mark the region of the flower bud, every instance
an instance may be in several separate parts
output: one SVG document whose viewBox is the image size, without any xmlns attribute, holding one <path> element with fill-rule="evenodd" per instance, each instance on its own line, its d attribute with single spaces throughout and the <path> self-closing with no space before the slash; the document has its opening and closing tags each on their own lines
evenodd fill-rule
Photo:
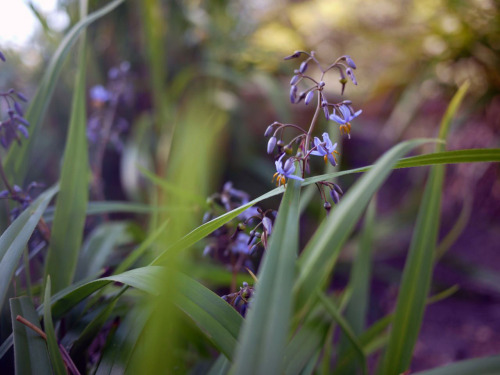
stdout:
<svg viewBox="0 0 500 375">
<path fill-rule="evenodd" d="M 299 51 L 295 51 L 293 54 L 285 57 L 284 60 L 288 60 L 292 59 L 297 58 L 300 56 L 301 52 Z"/>
<path fill-rule="evenodd" d="M 298 75 L 294 75 L 291 80 L 290 83 L 290 85 L 295 85 L 299 80 L 300 76 Z"/>
<path fill-rule="evenodd" d="M 18 125 L 18 129 L 27 140 L 29 137 L 29 133 L 26 127 L 22 125 Z"/>
<path fill-rule="evenodd" d="M 338 204 L 340 199 L 340 197 L 336 191 L 335 190 L 331 190 L 330 193 L 330 197 L 331 195 L 332 201 L 336 204 Z"/>
<path fill-rule="evenodd" d="M 290 100 L 292 104 L 294 104 L 296 100 L 297 86 L 293 84 L 290 90 Z"/>
<path fill-rule="evenodd" d="M 305 61 L 303 61 L 300 66 L 299 71 L 299 72 L 303 74 L 307 70 L 308 66 L 307 60 Z"/>
<path fill-rule="evenodd" d="M 310 103 L 314 96 L 314 90 L 312 90 L 308 92 L 305 98 L 305 104 L 308 105 Z"/>
<path fill-rule="evenodd" d="M 264 132 L 264 137 L 268 137 L 271 133 L 272 132 L 274 127 L 274 123 L 270 125 L 266 128 L 265 134 Z"/>
<path fill-rule="evenodd" d="M 331 205 L 329 202 L 325 202 L 324 205 L 324 207 L 328 214 L 330 211 L 332 206 Z"/>
<path fill-rule="evenodd" d="M 6 59 L 3 53 L 0 51 L 0 58 L 4 63 L 6 60 Z"/>
<path fill-rule="evenodd" d="M 344 57 L 346 62 L 352 69 L 356 69 L 356 66 L 354 62 L 351 58 L 350 56 L 346 55 Z"/>
<path fill-rule="evenodd" d="M 276 145 L 277 141 L 276 137 L 274 136 L 273 136 L 269 139 L 267 147 L 267 153 L 270 154 L 272 153 Z"/>
<path fill-rule="evenodd" d="M 334 189 L 336 190 L 339 195 L 343 195 L 344 194 L 342 190 L 339 185 L 335 184 L 333 184 Z"/>
<path fill-rule="evenodd" d="M 25 115 L 24 114 L 24 113 L 21 107 L 18 102 L 15 102 L 14 105 L 15 111 L 21 116 Z"/>
<path fill-rule="evenodd" d="M 346 71 L 346 73 L 351 80 L 355 85 L 357 85 L 357 81 L 355 76 L 351 69 L 349 68 L 347 68 Z"/>
<path fill-rule="evenodd" d="M 21 93 L 19 92 L 16 92 L 16 95 L 21 101 L 26 102 L 29 100 Z"/>
<path fill-rule="evenodd" d="M 321 89 L 322 88 L 325 86 L 325 82 L 324 81 L 320 81 L 318 85 Z"/>
<path fill-rule="evenodd" d="M 266 217 L 265 216 L 262 220 L 262 223 L 264 228 L 268 235 L 270 235 L 272 232 L 272 222 L 270 218 Z"/>
<path fill-rule="evenodd" d="M 327 106 L 324 106 L 323 108 L 326 119 L 328 120 L 330 115 L 329 112 L 329 110 Z"/>
<path fill-rule="evenodd" d="M 284 147 L 284 152 L 288 155 L 292 155 L 293 151 L 291 147 L 287 145 L 288 146 Z"/>
<path fill-rule="evenodd" d="M 19 115 L 14 115 L 13 118 L 19 122 L 26 126 L 29 126 L 30 124 L 27 120 L 22 117 L 18 116 Z"/>
</svg>

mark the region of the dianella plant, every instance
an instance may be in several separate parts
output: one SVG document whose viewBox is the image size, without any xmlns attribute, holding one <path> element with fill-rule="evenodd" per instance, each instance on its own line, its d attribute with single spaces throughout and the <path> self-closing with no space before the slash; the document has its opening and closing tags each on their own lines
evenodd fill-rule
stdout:
<svg viewBox="0 0 500 375">
<path fill-rule="evenodd" d="M 90 85 L 87 78 L 88 52 L 86 30 L 92 23 L 116 10 L 125 0 L 115 0 L 89 14 L 86 1 L 81 1 L 79 16 L 51 58 L 32 98 L 14 89 L 0 89 L 0 169 L 2 210 L 0 244 L 0 373 L 24 374 L 375 374 L 390 375 L 409 374 L 426 307 L 452 295 L 458 288 L 431 290 L 433 269 L 440 256 L 437 250 L 445 164 L 500 162 L 500 148 L 446 151 L 446 141 L 456 113 L 468 90 L 468 82 L 461 84 L 443 116 L 437 137 L 413 139 L 392 145 L 372 164 L 361 168 L 340 170 L 343 155 L 339 145 L 353 141 L 364 116 L 359 106 L 344 96 L 346 87 L 358 85 L 356 60 L 347 54 L 327 63 L 320 58 L 321 53 L 297 51 L 284 58 L 291 77 L 289 87 L 281 87 L 293 105 L 311 109 L 309 120 L 294 123 L 277 120 L 268 126 L 259 146 L 270 165 L 267 192 L 254 198 L 239 181 L 223 182 L 214 190 L 208 180 L 217 173 L 220 144 L 231 118 L 216 100 L 221 78 L 193 78 L 191 70 L 180 77 L 167 77 L 159 51 L 165 26 L 159 1 L 138 2 L 147 48 L 146 64 L 150 81 L 150 111 L 134 118 L 130 113 L 136 61 L 116 63 L 98 85 Z M 395 168 L 428 168 L 428 174 L 418 211 L 393 311 L 375 321 L 368 321 L 374 234 L 377 230 L 377 193 Z M 33 139 L 44 136 L 42 124 L 66 59 L 72 54 L 76 71 L 61 164 L 55 181 L 28 181 L 28 169 L 36 164 Z M 136 194 L 129 200 L 106 200 L 104 159 L 109 149 L 124 159 L 126 177 L 147 194 Z M 500 373 L 500 355 L 456 362 L 418 375 Z M 346 286 L 341 290 L 331 288 L 341 254 L 350 238 L 356 249 Z M 305 231 L 304 208 L 310 203 L 321 211 L 321 221 L 311 232 Z M 347 188 L 340 187 L 338 177 L 356 174 L 355 182 Z M 9 54 L 0 52 L 0 68 L 9 62 Z M 271 197 L 280 199 L 279 207 L 272 207 Z M 435 151 L 416 155 L 424 146 Z M 125 219 L 113 217 L 116 212 L 128 215 Z"/>
</svg>

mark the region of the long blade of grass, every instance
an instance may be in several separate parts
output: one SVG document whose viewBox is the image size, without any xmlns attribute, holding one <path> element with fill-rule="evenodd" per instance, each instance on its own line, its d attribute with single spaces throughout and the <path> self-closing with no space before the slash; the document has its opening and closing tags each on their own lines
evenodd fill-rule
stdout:
<svg viewBox="0 0 500 375">
<path fill-rule="evenodd" d="M 54 54 L 42 79 L 36 94 L 27 110 L 25 118 L 30 124 L 31 133 L 30 138 L 23 143 L 22 147 L 12 146 L 6 158 L 4 165 L 8 179 L 11 183 L 15 183 L 22 186 L 29 166 L 30 157 L 30 153 L 32 149 L 32 142 L 36 139 L 40 132 L 40 126 L 43 120 L 64 62 L 68 53 L 82 31 L 92 23 L 110 12 L 126 0 L 114 0 L 99 10 L 82 19 L 76 24 L 71 29 L 64 38 Z"/>
<path fill-rule="evenodd" d="M 50 277 L 47 277 L 47 283 L 45 288 L 44 305 L 44 326 L 45 332 L 47 336 L 47 342 L 48 350 L 54 373 L 54 374 L 59 375 L 65 375 L 67 374 L 60 350 L 58 344 L 57 339 L 54 328 L 52 319 L 50 299 L 51 297 L 51 284 Z"/>
<path fill-rule="evenodd" d="M 179 288 L 179 292 L 174 303 L 189 316 L 202 330 L 218 349 L 230 360 L 233 358 L 238 336 L 243 319 L 240 314 L 225 301 L 206 287 L 194 280 L 180 273 L 178 274 Z"/>
<path fill-rule="evenodd" d="M 431 281 L 439 224 L 442 187 L 444 176 L 444 166 L 438 165 L 431 168 L 430 175 L 426 185 L 423 198 L 421 202 L 416 225 L 402 277 L 395 314 L 383 366 L 382 374 L 393 374 L 404 372 L 410 365 L 414 346 L 417 340 L 421 325 Z M 469 84 L 464 84 L 454 96 L 443 118 L 440 128 L 439 138 L 444 141 L 446 137 L 453 116 L 466 93 Z M 436 147 L 437 151 L 442 151 L 444 145 L 439 143 Z"/>
<path fill-rule="evenodd" d="M 306 322 L 287 345 L 286 350 L 285 361 L 286 365 L 285 372 L 286 375 L 296 375 L 300 374 L 317 352 L 321 350 L 322 343 L 323 343 L 327 334 L 330 323 L 321 318 L 314 318 Z"/>
<path fill-rule="evenodd" d="M 332 301 L 325 296 L 324 293 L 318 290 L 317 294 L 321 302 L 327 311 L 332 317 L 342 330 L 343 334 L 347 337 L 357 354 L 360 361 L 362 365 L 362 370 L 363 374 L 367 374 L 367 367 L 365 355 L 363 349 L 354 332 L 347 321 L 346 321 Z"/>
<path fill-rule="evenodd" d="M 52 289 L 56 292 L 63 289 L 71 284 L 74 277 L 83 235 L 88 197 L 88 177 L 89 173 L 86 128 L 86 55 L 85 51 L 86 45 L 85 32 L 82 32 L 79 48 L 79 55 L 70 121 L 60 180 L 60 191 L 57 199 L 50 243 L 45 264 L 45 280 L 50 274 L 52 282 Z M 80 3 L 80 15 L 82 19 L 87 15 L 87 1 L 83 0 Z"/>
<path fill-rule="evenodd" d="M 300 183 L 289 179 L 286 192 L 281 203 L 269 245 L 264 255 L 258 276 L 258 281 L 252 303 L 239 337 L 235 360 L 231 372 L 238 375 L 249 374 L 281 374 L 284 368 L 284 358 L 292 308 L 292 293 L 291 289 L 295 272 L 294 265 L 298 250 L 298 230 Z"/>
<path fill-rule="evenodd" d="M 38 316 L 29 297 L 25 297 L 14 298 L 10 299 L 10 303 L 13 332 L 14 351 L 16 374 L 29 374 L 52 375 L 52 369 L 45 340 L 36 332 L 24 324 L 16 320 L 17 316 L 21 316 L 36 327 L 41 330 Z"/>
<path fill-rule="evenodd" d="M 495 375 L 500 373 L 500 356 L 492 356 L 488 357 L 474 359 L 461 361 L 431 370 L 416 373 L 413 375 L 479 375 L 477 374 L 486 375 Z"/>
<path fill-rule="evenodd" d="M 362 214 L 369 201 L 385 180 L 399 158 L 417 146 L 431 141 L 426 139 L 419 139 L 401 143 L 395 146 L 384 154 L 368 172 L 360 178 L 346 194 L 340 202 L 318 229 L 304 250 L 298 261 L 299 274 L 294 285 L 294 292 L 297 296 L 296 305 L 299 310 L 305 311 L 314 295 L 315 289 L 321 286 L 334 266 L 342 246 Z"/>
<path fill-rule="evenodd" d="M 366 318 L 369 302 L 369 293 L 371 273 L 371 265 L 373 241 L 373 231 L 375 211 L 375 197 L 370 203 L 366 212 L 363 230 L 356 257 L 352 267 L 348 288 L 352 291 L 345 310 L 345 319 L 352 328 L 354 334 L 359 337 L 365 328 Z M 339 352 L 340 359 L 349 347 L 349 343 L 346 336 L 342 335 L 340 339 Z M 354 366 L 348 372 L 355 372 Z"/>
<path fill-rule="evenodd" d="M 0 310 L 3 305 L 5 300 L 11 279 L 15 271 L 22 253 L 38 223 L 44 211 L 53 197 L 58 192 L 58 186 L 54 186 L 43 193 L 4 231 L 0 238 Z"/>
</svg>

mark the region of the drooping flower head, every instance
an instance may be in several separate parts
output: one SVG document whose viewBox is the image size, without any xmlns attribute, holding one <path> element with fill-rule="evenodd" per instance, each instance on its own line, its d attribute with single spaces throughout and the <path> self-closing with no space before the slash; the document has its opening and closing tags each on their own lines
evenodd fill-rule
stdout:
<svg viewBox="0 0 500 375">
<path fill-rule="evenodd" d="M 325 163 L 328 161 L 335 167 L 337 163 L 335 155 L 339 153 L 336 151 L 337 143 L 333 144 L 329 137 L 328 133 L 324 132 L 323 135 L 323 142 L 317 137 L 314 138 L 314 145 L 316 148 L 316 150 L 311 152 L 312 155 L 323 156 Z"/>
<path fill-rule="evenodd" d="M 358 110 L 356 113 L 352 113 L 350 108 L 344 104 L 336 109 L 340 112 L 341 116 L 339 116 L 334 112 L 330 115 L 330 119 L 334 121 L 340 125 L 339 129 L 340 129 L 341 133 L 346 133 L 350 138 L 350 134 L 351 126 L 350 121 L 359 116 L 362 112 L 362 110 Z"/>
<path fill-rule="evenodd" d="M 276 186 L 286 185 L 286 178 L 298 180 L 303 182 L 303 179 L 293 174 L 295 171 L 294 159 L 290 158 L 283 164 L 282 160 L 285 154 L 283 154 L 275 163 L 276 168 L 277 172 L 273 176 L 272 182 L 276 179 Z"/>
</svg>

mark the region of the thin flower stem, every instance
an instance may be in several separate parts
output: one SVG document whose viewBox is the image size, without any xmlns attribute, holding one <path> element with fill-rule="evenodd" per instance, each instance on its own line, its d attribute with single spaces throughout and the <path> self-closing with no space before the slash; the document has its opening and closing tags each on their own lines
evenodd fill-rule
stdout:
<svg viewBox="0 0 500 375">
<path fill-rule="evenodd" d="M 317 121 L 321 106 L 321 95 L 318 95 L 318 101 L 315 113 L 311 122 L 311 124 L 307 133 L 304 146 L 304 153 L 309 156 L 309 146 L 312 132 L 313 132 Z M 303 163 L 302 174 L 302 178 L 306 177 L 305 176 L 306 164 L 306 157 L 304 157 Z"/>
</svg>

